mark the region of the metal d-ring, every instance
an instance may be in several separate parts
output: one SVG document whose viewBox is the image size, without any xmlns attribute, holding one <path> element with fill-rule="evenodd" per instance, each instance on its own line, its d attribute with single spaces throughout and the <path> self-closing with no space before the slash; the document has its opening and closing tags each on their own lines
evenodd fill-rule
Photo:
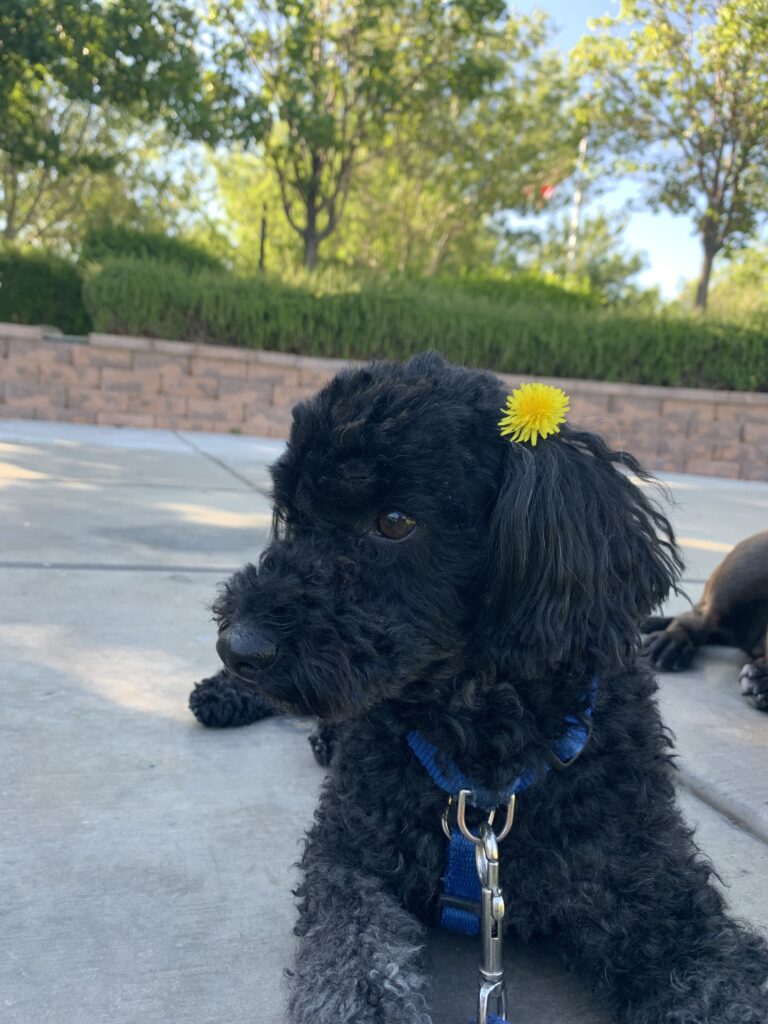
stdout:
<svg viewBox="0 0 768 1024">
<path fill-rule="evenodd" d="M 453 803 L 453 796 L 449 795 L 447 803 L 441 817 L 441 826 L 444 834 L 450 841 L 452 837 L 449 821 L 449 815 L 450 809 Z M 487 819 L 488 824 L 492 826 L 496 811 L 494 808 L 490 813 Z M 461 792 L 470 793 L 472 792 L 467 790 Z M 465 830 L 464 834 L 467 834 Z"/>
<path fill-rule="evenodd" d="M 463 789 L 458 793 L 457 816 L 457 823 L 462 834 L 477 847 L 483 845 L 483 839 L 471 832 L 466 823 L 466 806 L 468 799 L 473 795 L 471 790 Z M 514 819 L 516 800 L 516 795 L 512 794 L 507 804 L 505 821 L 501 831 L 496 837 L 498 843 L 510 833 Z M 447 822 L 448 811 L 451 803 L 451 797 L 443 815 L 443 830 L 450 839 Z M 489 826 L 493 824 L 495 809 L 490 812 L 487 821 Z"/>
<path fill-rule="evenodd" d="M 516 794 L 511 794 L 507 804 L 505 820 L 501 831 L 496 837 L 497 842 L 501 842 L 509 833 L 512 827 L 514 821 L 516 806 Z"/>
<path fill-rule="evenodd" d="M 451 834 L 448 818 L 451 805 L 453 801 L 453 797 L 449 795 L 447 803 L 441 817 L 441 822 L 442 830 L 447 839 L 450 841 L 452 837 Z"/>
</svg>

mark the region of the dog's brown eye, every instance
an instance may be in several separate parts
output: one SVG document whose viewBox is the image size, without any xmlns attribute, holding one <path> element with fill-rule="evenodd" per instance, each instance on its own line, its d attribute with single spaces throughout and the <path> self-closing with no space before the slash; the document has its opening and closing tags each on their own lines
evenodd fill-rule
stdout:
<svg viewBox="0 0 768 1024">
<path fill-rule="evenodd" d="M 401 512 L 395 511 L 380 514 L 377 520 L 377 528 L 380 534 L 385 537 L 392 540 L 401 540 L 411 534 L 416 527 L 417 523 L 413 518 Z"/>
</svg>

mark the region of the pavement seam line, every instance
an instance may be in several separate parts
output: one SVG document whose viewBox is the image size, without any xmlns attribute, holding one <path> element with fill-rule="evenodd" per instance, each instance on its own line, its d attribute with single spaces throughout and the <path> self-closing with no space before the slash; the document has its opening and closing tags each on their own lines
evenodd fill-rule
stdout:
<svg viewBox="0 0 768 1024">
<path fill-rule="evenodd" d="M 243 476 L 222 460 L 198 447 L 195 443 L 178 431 L 172 431 L 181 441 L 189 446 L 192 450 L 220 467 L 240 481 L 249 489 L 258 493 L 263 493 L 249 480 Z"/>
<path fill-rule="evenodd" d="M 75 563 L 44 561 L 0 561 L 0 569 L 43 570 L 105 571 L 196 573 L 212 573 L 230 575 L 235 571 L 235 567 L 176 565 L 167 564 L 149 565 L 135 565 L 124 563 L 89 563 L 85 562 Z"/>
<path fill-rule="evenodd" d="M 50 476 L 43 479 L 12 479 L 15 486 L 27 485 L 36 486 L 44 486 L 48 484 L 61 484 L 76 483 L 91 484 L 104 488 L 121 488 L 162 489 L 189 491 L 191 487 L 187 484 L 177 484 L 153 481 L 124 481 L 103 480 L 81 477 L 56 477 Z M 202 493 L 217 492 L 232 494 L 241 494 L 241 489 L 232 487 L 206 486 L 202 488 Z M 255 489 L 253 485 L 249 485 L 251 489 Z"/>
<path fill-rule="evenodd" d="M 768 825 L 756 814 L 749 808 L 734 808 L 722 794 L 714 787 L 700 780 L 695 774 L 684 768 L 678 767 L 678 774 L 679 784 L 696 798 L 734 826 L 764 845 L 768 845 Z"/>
</svg>

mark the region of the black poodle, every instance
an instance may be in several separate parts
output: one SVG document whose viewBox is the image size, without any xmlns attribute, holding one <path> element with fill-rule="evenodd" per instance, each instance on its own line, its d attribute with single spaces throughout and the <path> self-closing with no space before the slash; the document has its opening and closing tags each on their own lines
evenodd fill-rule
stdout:
<svg viewBox="0 0 768 1024">
<path fill-rule="evenodd" d="M 571 426 L 533 445 L 504 440 L 497 427 L 506 392 L 493 375 L 451 366 L 432 353 L 401 365 L 383 362 L 341 373 L 314 398 L 296 407 L 289 445 L 274 467 L 274 537 L 257 565 L 234 574 L 215 605 L 219 652 L 228 670 L 198 685 L 191 697 L 192 710 L 206 725 L 240 725 L 272 712 L 317 716 L 325 725 L 316 743 L 322 756 L 335 736 L 331 767 L 302 862 L 297 953 L 288 1016 L 296 1024 L 429 1024 L 420 951 L 425 927 L 439 911 L 447 850 L 441 822 L 448 798 L 415 754 L 414 736 L 437 753 L 436 764 L 462 772 L 478 791 L 507 792 L 512 780 L 526 779 L 512 833 L 501 845 L 501 875 L 507 899 L 506 927 L 523 940 L 550 935 L 567 963 L 589 979 L 622 1024 L 764 1024 L 768 1019 L 768 948 L 761 937 L 729 916 L 675 803 L 671 745 L 655 703 L 656 684 L 638 655 L 639 624 L 675 583 L 680 565 L 670 524 L 622 469 L 644 476 L 636 460 Z M 564 768 L 558 755 L 563 734 L 590 718 L 582 756 Z"/>
</svg>

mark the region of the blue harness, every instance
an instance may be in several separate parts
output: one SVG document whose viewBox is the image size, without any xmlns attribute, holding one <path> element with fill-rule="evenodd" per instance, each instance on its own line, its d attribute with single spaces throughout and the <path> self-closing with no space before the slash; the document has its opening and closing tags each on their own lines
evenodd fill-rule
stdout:
<svg viewBox="0 0 768 1024">
<path fill-rule="evenodd" d="M 442 893 L 440 897 L 440 925 L 450 930 L 474 936 L 480 933 L 480 908 L 481 886 L 476 867 L 475 848 L 455 825 L 450 831 Z M 472 805 L 489 813 L 526 789 L 537 779 L 537 773 L 532 769 L 525 771 L 505 788 L 493 791 L 474 785 L 455 763 L 443 757 L 437 748 L 416 730 L 407 734 L 407 742 L 435 783 L 452 797 L 464 789 L 472 791 Z M 561 770 L 570 766 L 584 750 L 592 734 L 592 720 L 599 679 L 595 677 L 582 699 L 583 708 L 579 714 L 565 716 L 566 731 L 552 744 L 551 763 L 544 768 L 544 774 L 554 768 Z"/>
</svg>

